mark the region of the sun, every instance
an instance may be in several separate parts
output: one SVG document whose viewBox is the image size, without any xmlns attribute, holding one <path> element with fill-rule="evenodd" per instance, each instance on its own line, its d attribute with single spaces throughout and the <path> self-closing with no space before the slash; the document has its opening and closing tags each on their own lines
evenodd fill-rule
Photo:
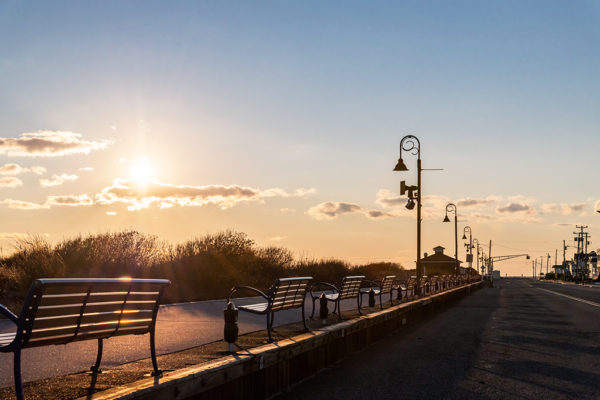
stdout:
<svg viewBox="0 0 600 400">
<path fill-rule="evenodd" d="M 150 182 L 154 179 L 154 168 L 152 164 L 146 156 L 141 158 L 132 159 L 130 165 L 130 178 L 138 184 L 144 185 Z"/>
</svg>

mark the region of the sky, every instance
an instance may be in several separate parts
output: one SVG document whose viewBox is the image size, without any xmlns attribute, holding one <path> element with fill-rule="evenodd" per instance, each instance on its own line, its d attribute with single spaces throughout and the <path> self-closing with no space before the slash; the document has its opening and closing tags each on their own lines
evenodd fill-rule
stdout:
<svg viewBox="0 0 600 400">
<path fill-rule="evenodd" d="M 20 236 L 41 235 L 53 243 L 75 236 L 134 228 L 173 243 L 228 229 L 244 232 L 262 246 L 284 246 L 303 258 L 339 258 L 354 264 L 389 260 L 413 269 L 416 258 L 416 210 L 406 210 L 406 196 L 399 196 L 400 180 L 416 186 L 416 156 L 403 154 L 410 172 L 392 172 L 399 155 L 399 141 L 407 134 L 420 138 L 423 168 L 440 170 L 422 172 L 423 219 L 421 251 L 430 253 L 439 244 L 454 254 L 454 224 L 442 223 L 447 202 L 458 205 L 459 259 L 466 259 L 462 230 L 468 225 L 487 255 L 492 240 L 492 255 L 530 254 L 531 261 L 521 257 L 495 264 L 505 275 L 532 274 L 532 260 L 562 255 L 562 240 L 572 247 L 577 224 L 589 227 L 592 249 L 600 248 L 600 195 L 598 155 L 600 139 L 600 1 L 336 1 L 203 1 L 53 2 L 0 0 L 0 246 L 6 255 Z"/>
</svg>

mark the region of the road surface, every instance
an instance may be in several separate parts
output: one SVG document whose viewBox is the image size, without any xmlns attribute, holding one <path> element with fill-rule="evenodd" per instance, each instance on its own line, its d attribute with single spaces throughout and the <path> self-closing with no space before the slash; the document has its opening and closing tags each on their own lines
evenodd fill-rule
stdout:
<svg viewBox="0 0 600 400">
<path fill-rule="evenodd" d="M 379 342 L 360 352 L 354 354 L 315 376 L 293 387 L 277 399 L 429 399 L 600 399 L 600 289 L 538 282 L 526 279 L 509 279 L 497 280 L 495 288 L 482 289 L 463 299 L 454 306 Z"/>
</svg>

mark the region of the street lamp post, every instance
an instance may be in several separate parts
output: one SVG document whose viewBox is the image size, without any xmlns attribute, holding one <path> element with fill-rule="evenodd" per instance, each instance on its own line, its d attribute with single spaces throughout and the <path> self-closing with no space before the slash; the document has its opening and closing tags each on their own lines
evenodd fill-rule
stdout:
<svg viewBox="0 0 600 400">
<path fill-rule="evenodd" d="M 480 255 L 479 248 L 479 242 L 477 238 L 475 238 L 474 240 L 473 238 L 473 243 L 476 243 L 477 253 L 476 269 L 479 274 L 479 253 Z"/>
<path fill-rule="evenodd" d="M 399 158 L 397 163 L 393 170 L 396 171 L 409 171 L 402 158 L 402 151 L 409 152 L 417 156 L 417 186 L 406 186 L 404 181 L 401 182 L 401 196 L 407 191 L 409 199 L 406 206 L 409 209 L 414 208 L 416 199 L 417 211 L 417 257 L 416 261 L 417 283 L 417 292 L 420 292 L 420 283 L 422 279 L 421 256 L 421 208 L 422 204 L 421 199 L 421 174 L 420 141 L 416 136 L 410 135 L 406 135 L 401 139 L 399 149 Z"/>
<path fill-rule="evenodd" d="M 443 221 L 444 222 L 450 222 L 450 219 L 448 217 L 448 212 L 454 212 L 455 234 L 455 256 L 456 270 L 456 274 L 459 275 L 460 273 L 458 260 L 458 256 L 457 235 L 457 209 L 455 204 L 453 203 L 448 203 L 446 206 L 446 215 Z"/>
<path fill-rule="evenodd" d="M 473 249 L 472 240 L 472 234 L 471 227 L 466 225 L 463 229 L 463 235 L 462 239 L 465 240 L 467 239 L 466 234 L 468 231 L 469 235 L 469 243 L 464 245 L 468 247 L 468 257 L 467 255 L 468 260 L 469 272 L 469 276 L 470 276 L 472 265 L 472 247 Z"/>
</svg>

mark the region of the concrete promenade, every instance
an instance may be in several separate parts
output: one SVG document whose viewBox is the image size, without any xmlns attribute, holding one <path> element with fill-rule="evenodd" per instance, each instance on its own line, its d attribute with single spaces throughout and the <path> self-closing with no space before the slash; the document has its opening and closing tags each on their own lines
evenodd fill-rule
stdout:
<svg viewBox="0 0 600 400">
<path fill-rule="evenodd" d="M 538 282 L 511 278 L 499 280 L 495 287 L 479 290 L 461 300 L 457 304 L 373 345 L 365 350 L 351 355 L 342 361 L 280 395 L 277 399 L 471 399 L 599 399 L 600 392 L 600 289 Z"/>
<path fill-rule="evenodd" d="M 156 336 L 157 355 L 166 354 L 223 339 L 223 310 L 225 306 L 225 300 L 214 300 L 161 306 L 157 319 Z M 94 362 L 97 350 L 97 341 L 89 340 L 65 345 L 23 349 L 22 374 L 25 382 L 82 371 L 87 371 Z M 105 341 L 101 367 L 106 369 L 129 362 L 150 357 L 149 336 L 128 335 L 109 339 Z M 240 313 L 239 322 L 240 334 L 265 329 L 265 317 L 248 313 Z M 13 353 L 0 353 L 0 387 L 13 386 Z M 278 326 L 292 322 L 301 321 L 300 310 L 289 310 L 277 313 L 274 326 Z M 7 320 L 0 320 L 0 333 L 14 330 L 14 324 Z M 348 300 L 342 303 L 342 310 L 356 309 L 356 301 Z M 246 303 L 253 300 L 247 298 L 233 299 L 237 305 Z M 307 300 L 306 309 L 308 317 L 311 310 L 310 300 Z"/>
</svg>

